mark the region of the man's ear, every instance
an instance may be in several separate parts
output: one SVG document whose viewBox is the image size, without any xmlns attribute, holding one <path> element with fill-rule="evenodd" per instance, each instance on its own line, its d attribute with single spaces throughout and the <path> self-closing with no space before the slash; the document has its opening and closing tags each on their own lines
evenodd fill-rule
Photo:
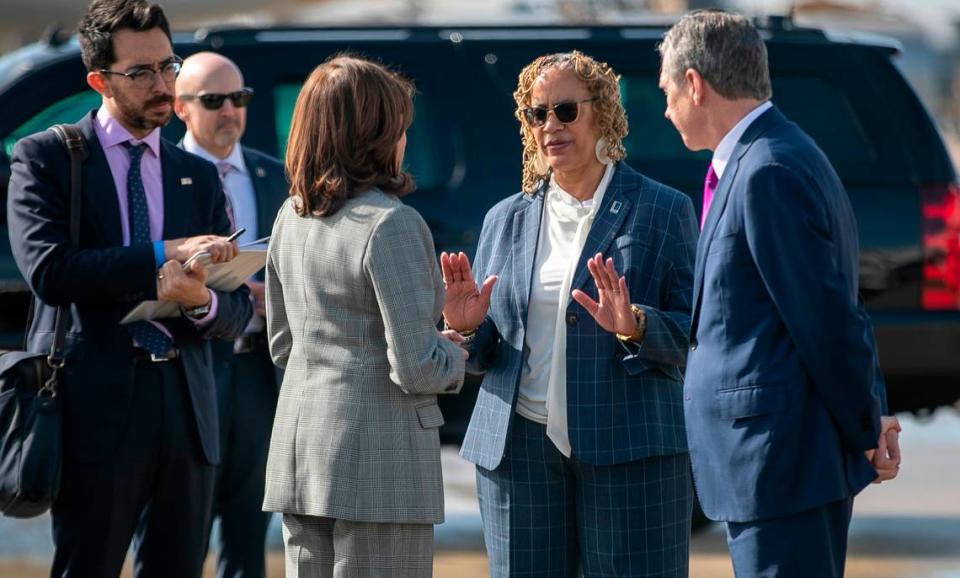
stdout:
<svg viewBox="0 0 960 578">
<path fill-rule="evenodd" d="M 686 86 L 686 90 L 688 90 L 688 95 L 696 106 L 702 105 L 705 95 L 706 82 L 705 81 L 698 71 L 691 68 L 685 72 Z"/>
<path fill-rule="evenodd" d="M 87 73 L 86 78 L 88 86 L 105 98 L 112 98 L 112 89 L 106 81 L 105 75 L 99 72 L 92 71 Z"/>
<path fill-rule="evenodd" d="M 185 104 L 179 97 L 175 97 L 173 105 L 174 112 L 181 121 L 186 122 L 187 113 Z"/>
</svg>

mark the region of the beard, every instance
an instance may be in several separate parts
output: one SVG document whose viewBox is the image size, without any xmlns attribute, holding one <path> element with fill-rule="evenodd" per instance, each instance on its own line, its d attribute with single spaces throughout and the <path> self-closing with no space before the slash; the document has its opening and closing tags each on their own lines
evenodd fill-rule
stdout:
<svg viewBox="0 0 960 578">
<path fill-rule="evenodd" d="M 230 148 L 241 138 L 244 126 L 238 121 L 230 119 L 219 122 L 213 135 L 213 140 L 216 145 L 221 148 Z"/>
<path fill-rule="evenodd" d="M 142 103 L 137 102 L 118 91 L 114 93 L 115 104 L 121 118 L 122 124 L 135 129 L 148 131 L 158 127 L 164 127 L 170 120 L 173 113 L 172 105 L 174 96 L 167 94 L 157 95 Z M 152 110 L 156 105 L 168 104 L 166 111 Z"/>
</svg>

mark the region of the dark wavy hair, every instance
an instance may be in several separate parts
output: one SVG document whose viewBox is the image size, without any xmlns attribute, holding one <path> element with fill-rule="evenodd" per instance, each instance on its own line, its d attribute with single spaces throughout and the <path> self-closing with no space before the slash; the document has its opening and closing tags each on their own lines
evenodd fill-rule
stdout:
<svg viewBox="0 0 960 578">
<path fill-rule="evenodd" d="M 128 29 L 137 32 L 160 28 L 170 40 L 171 36 L 169 24 L 161 7 L 144 0 L 93 0 L 78 25 L 78 32 L 82 60 L 88 71 L 107 69 L 117 61 L 112 41 L 112 33 L 122 29 Z"/>
<path fill-rule="evenodd" d="M 412 122 L 414 86 L 411 82 L 380 64 L 347 54 L 333 56 L 316 68 L 301 89 L 295 105 L 285 160 L 294 207 L 299 215 L 329 216 L 335 214 L 348 199 L 372 188 L 400 196 L 414 190 L 413 179 L 396 163 L 397 145 Z"/>
</svg>

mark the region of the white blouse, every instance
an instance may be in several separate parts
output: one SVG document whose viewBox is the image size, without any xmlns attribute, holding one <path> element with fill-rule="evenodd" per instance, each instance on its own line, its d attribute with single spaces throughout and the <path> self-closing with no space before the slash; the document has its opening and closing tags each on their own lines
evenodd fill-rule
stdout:
<svg viewBox="0 0 960 578">
<path fill-rule="evenodd" d="M 592 198 L 581 202 L 558 186 L 552 177 L 545 194 L 543 214 L 535 260 L 524 346 L 525 361 L 522 370 L 516 412 L 525 418 L 547 425 L 547 434 L 561 453 L 569 458 L 571 451 L 567 427 L 566 388 L 566 333 L 565 312 L 570 300 L 572 278 L 595 215 L 614 172 L 614 165 L 609 164 Z"/>
</svg>

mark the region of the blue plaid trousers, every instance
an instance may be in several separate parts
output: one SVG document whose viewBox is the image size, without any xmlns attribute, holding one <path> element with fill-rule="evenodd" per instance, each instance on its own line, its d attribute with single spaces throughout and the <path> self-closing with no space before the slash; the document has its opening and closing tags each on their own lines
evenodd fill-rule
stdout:
<svg viewBox="0 0 960 578">
<path fill-rule="evenodd" d="M 546 427 L 515 414 L 504 457 L 499 466 L 491 471 L 477 466 L 477 485 L 491 577 L 613 577 L 684 578 L 688 577 L 690 528 L 693 499 L 688 453 L 657 456 L 621 464 L 598 466 L 563 456 L 546 436 Z"/>
</svg>

